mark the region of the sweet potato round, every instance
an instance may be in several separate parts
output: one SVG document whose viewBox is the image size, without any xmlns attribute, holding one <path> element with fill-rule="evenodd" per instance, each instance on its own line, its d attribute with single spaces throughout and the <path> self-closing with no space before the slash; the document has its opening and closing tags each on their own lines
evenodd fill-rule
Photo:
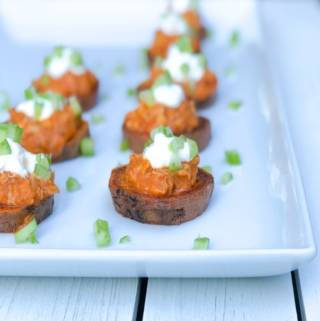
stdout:
<svg viewBox="0 0 320 321">
<path fill-rule="evenodd" d="M 96 88 L 91 94 L 86 96 L 82 96 L 78 95 L 77 98 L 83 110 L 86 111 L 91 109 L 97 104 L 98 96 L 98 85 Z"/>
<path fill-rule="evenodd" d="M 55 163 L 70 159 L 75 158 L 80 155 L 80 144 L 82 139 L 89 136 L 89 130 L 88 123 L 84 121 L 83 121 L 75 136 L 69 141 L 67 143 L 60 154 L 55 156 L 52 156 L 52 161 Z"/>
<path fill-rule="evenodd" d="M 199 116 L 199 126 L 194 129 L 190 132 L 178 133 L 173 133 L 176 135 L 184 134 L 186 136 L 196 141 L 201 152 L 209 143 L 211 138 L 211 128 L 210 121 L 206 118 Z M 128 141 L 130 149 L 136 153 L 140 153 L 143 152 L 145 142 L 149 139 L 149 133 L 142 133 L 131 130 L 123 124 L 122 131 L 123 131 L 123 135 Z"/>
<path fill-rule="evenodd" d="M 126 217 L 142 223 L 162 225 L 177 225 L 193 219 L 200 215 L 204 212 L 208 205 L 209 200 L 213 192 L 214 182 L 213 176 L 199 168 L 196 182 L 191 191 L 165 197 L 159 197 L 141 194 L 123 189 L 120 185 L 120 180 L 125 171 L 125 166 L 113 169 L 109 183 L 109 187 L 112 197 L 114 206 L 117 212 Z"/>
<path fill-rule="evenodd" d="M 54 198 L 55 197 L 51 196 L 34 205 L 28 206 L 24 208 L 11 206 L 11 207 L 0 206 L 0 233 L 12 233 L 16 232 L 19 227 L 23 224 L 25 218 L 30 215 L 34 216 L 38 224 L 39 223 L 49 216 L 53 210 Z"/>
</svg>

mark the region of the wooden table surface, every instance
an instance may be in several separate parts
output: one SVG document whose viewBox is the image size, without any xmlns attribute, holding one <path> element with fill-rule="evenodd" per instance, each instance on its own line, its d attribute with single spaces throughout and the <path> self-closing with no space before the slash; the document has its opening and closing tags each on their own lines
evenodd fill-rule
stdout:
<svg viewBox="0 0 320 321">
<path fill-rule="evenodd" d="M 82 278 L 0 278 L 0 320 L 13 321 L 22 320 L 61 321 L 117 320 L 172 321 L 205 320 L 228 321 L 292 321 L 299 320 L 320 321 L 320 262 L 318 258 L 295 273 L 275 277 L 248 279 L 94 279 Z M 320 2 L 311 0 L 299 1 L 290 0 L 270 1 L 260 1 L 263 27 L 269 52 L 282 94 L 281 98 L 286 107 L 288 120 L 312 218 L 315 237 L 319 240 L 320 222 L 320 203 L 318 199 L 318 188 L 320 181 L 320 65 Z"/>
</svg>

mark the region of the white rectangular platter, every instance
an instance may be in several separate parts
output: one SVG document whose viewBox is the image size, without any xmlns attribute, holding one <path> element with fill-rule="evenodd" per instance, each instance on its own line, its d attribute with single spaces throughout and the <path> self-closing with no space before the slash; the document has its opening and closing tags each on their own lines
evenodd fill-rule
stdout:
<svg viewBox="0 0 320 321">
<path fill-rule="evenodd" d="M 214 34 L 203 46 L 211 68 L 218 74 L 219 86 L 217 98 L 213 105 L 199 112 L 210 119 L 213 129 L 211 145 L 201 154 L 201 165 L 212 165 L 216 182 L 213 196 L 208 208 L 202 216 L 180 226 L 161 226 L 145 225 L 122 217 L 114 211 L 108 187 L 109 174 L 114 166 L 128 161 L 129 153 L 120 152 L 121 126 L 125 113 L 136 106 L 136 100 L 127 96 L 127 89 L 135 86 L 147 77 L 147 71 L 141 69 L 141 48 L 149 46 L 160 15 L 165 5 L 164 1 L 131 0 L 85 1 L 38 1 L 0 1 L 3 23 L 0 27 L 0 90 L 7 90 L 15 104 L 22 98 L 23 91 L 41 71 L 43 58 L 53 45 L 64 43 L 76 46 L 82 50 L 88 66 L 96 72 L 101 82 L 101 98 L 97 107 L 85 116 L 90 121 L 90 114 L 104 114 L 107 122 L 97 125 L 91 124 L 91 133 L 96 145 L 96 155 L 92 158 L 82 158 L 55 165 L 56 177 L 60 192 L 55 199 L 54 213 L 38 227 L 39 245 L 16 245 L 12 234 L 0 235 L 0 275 L 91 276 L 236 277 L 274 275 L 291 271 L 312 258 L 316 252 L 302 188 L 285 120 L 275 95 L 272 78 L 269 74 L 256 5 L 254 1 L 202 1 L 202 13 L 207 24 Z M 92 224 L 98 217 L 109 221 L 113 242 L 109 248 L 96 249 Z M 228 149 L 238 149 L 242 158 L 242 166 L 238 168 L 229 167 L 224 161 L 224 151 Z M 206 251 L 192 251 L 193 240 L 200 235 L 210 237 L 210 249 Z M 64 184 L 68 176 L 75 176 L 82 183 L 82 190 L 68 194 Z M 240 46 L 231 48 L 227 38 L 234 29 L 240 31 Z M 234 174 L 234 181 L 227 186 L 220 185 L 220 178 L 228 170 Z M 240 100 L 244 103 L 239 111 L 231 111 L 227 106 L 231 100 Z M 125 65 L 124 75 L 114 75 L 112 71 L 118 63 Z M 131 242 L 124 245 L 118 242 L 122 235 L 130 235 Z"/>
</svg>

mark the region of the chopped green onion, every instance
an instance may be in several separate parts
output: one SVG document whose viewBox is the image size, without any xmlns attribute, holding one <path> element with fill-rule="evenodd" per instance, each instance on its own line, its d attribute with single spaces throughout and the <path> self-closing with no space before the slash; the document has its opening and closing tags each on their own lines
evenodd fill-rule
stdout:
<svg viewBox="0 0 320 321">
<path fill-rule="evenodd" d="M 0 124 L 0 141 L 1 141 L 7 138 L 7 130 L 1 126 L 3 124 Z"/>
<path fill-rule="evenodd" d="M 10 146 L 7 140 L 8 139 L 5 139 L 0 142 L 0 153 L 1 157 L 3 155 L 8 155 L 12 153 L 11 147 Z"/>
<path fill-rule="evenodd" d="M 76 117 L 77 115 L 77 117 L 81 116 L 82 112 L 82 108 L 80 104 L 78 99 L 74 96 L 73 96 L 69 98 L 69 102 L 72 109 Z"/>
<path fill-rule="evenodd" d="M 180 150 L 184 148 L 184 144 L 186 141 L 186 137 L 182 135 L 178 137 L 174 137 L 169 144 L 169 150 L 174 153 L 176 153 Z"/>
<path fill-rule="evenodd" d="M 189 91 L 190 95 L 191 95 L 193 96 L 195 92 L 196 88 L 196 83 L 193 81 L 189 79 L 188 82 Z"/>
<path fill-rule="evenodd" d="M 209 249 L 209 247 L 210 239 L 207 237 L 200 237 L 200 236 L 194 240 L 193 245 L 193 249 L 196 250 L 205 250 Z"/>
<path fill-rule="evenodd" d="M 174 156 L 171 160 L 169 164 L 169 171 L 174 172 L 179 170 L 183 167 L 182 166 L 180 159 L 179 160 L 177 156 Z"/>
<path fill-rule="evenodd" d="M 94 143 L 92 139 L 90 137 L 86 137 L 82 139 L 80 145 L 80 149 L 81 155 L 86 156 L 93 156 L 95 153 L 94 147 Z"/>
<path fill-rule="evenodd" d="M 0 91 L 0 109 L 5 110 L 6 110 L 10 109 L 12 105 L 11 106 L 11 101 L 9 96 L 6 92 L 2 91 Z"/>
<path fill-rule="evenodd" d="M 123 138 L 120 144 L 120 151 L 123 152 L 128 151 L 130 149 L 129 142 L 127 138 Z"/>
<path fill-rule="evenodd" d="M 163 62 L 163 58 L 158 56 L 157 56 L 154 62 L 155 67 L 160 68 L 162 67 Z"/>
<path fill-rule="evenodd" d="M 153 85 L 153 88 L 155 88 L 159 86 L 166 85 L 170 85 L 172 82 L 172 78 L 169 72 L 170 71 L 165 70 L 165 72 L 160 76 L 156 79 Z"/>
<path fill-rule="evenodd" d="M 151 131 L 150 136 L 153 140 L 155 136 L 155 135 L 159 133 L 161 133 L 167 137 L 173 137 L 173 133 L 171 129 L 169 127 L 163 126 L 159 126 L 161 127 L 156 128 Z"/>
<path fill-rule="evenodd" d="M 212 39 L 213 38 L 215 33 L 213 29 L 211 28 L 212 29 L 207 29 L 206 34 L 207 39 Z"/>
<path fill-rule="evenodd" d="M 51 56 L 46 56 L 44 59 L 43 63 L 45 68 L 45 69 L 49 69 L 48 68 L 51 62 Z"/>
<path fill-rule="evenodd" d="M 143 48 L 141 51 L 140 58 L 140 67 L 142 70 L 146 70 L 147 69 L 149 65 L 148 60 L 148 50 L 147 48 Z"/>
<path fill-rule="evenodd" d="M 42 154 L 37 154 L 36 157 L 36 162 L 42 166 L 48 169 L 50 168 L 51 162 L 51 157 L 49 155 L 41 153 Z"/>
<path fill-rule="evenodd" d="M 66 182 L 66 188 L 68 192 L 72 192 L 77 191 L 81 189 L 81 185 L 76 178 L 70 176 L 70 178 L 69 176 Z"/>
<path fill-rule="evenodd" d="M 191 53 L 193 50 L 191 41 L 190 37 L 186 36 L 181 36 L 176 43 L 177 46 L 181 52 L 186 52 Z"/>
<path fill-rule="evenodd" d="M 148 138 L 146 142 L 144 144 L 144 148 L 146 148 L 151 145 L 153 144 L 153 140 L 150 138 Z"/>
<path fill-rule="evenodd" d="M 235 47 L 239 45 L 240 39 L 240 32 L 237 30 L 236 30 L 232 32 L 229 39 L 229 42 L 232 47 Z"/>
<path fill-rule="evenodd" d="M 104 115 L 100 114 L 94 114 L 92 115 L 91 116 L 91 122 L 94 124 L 101 124 L 105 122 L 106 120 Z"/>
<path fill-rule="evenodd" d="M 73 51 L 70 57 L 71 63 L 72 65 L 77 67 L 79 66 L 83 66 L 83 59 L 81 53 L 77 51 Z"/>
<path fill-rule="evenodd" d="M 122 244 L 129 243 L 131 240 L 129 235 L 125 235 L 121 237 L 119 241 L 119 244 Z"/>
<path fill-rule="evenodd" d="M 194 140 L 187 138 L 187 141 L 189 145 L 190 154 L 190 158 L 191 160 L 196 156 L 198 155 L 199 151 L 197 143 Z"/>
<path fill-rule="evenodd" d="M 41 84 L 44 86 L 48 86 L 50 81 L 49 76 L 45 74 L 43 74 L 40 79 Z"/>
<path fill-rule="evenodd" d="M 206 172 L 210 174 L 212 174 L 212 167 L 210 165 L 206 165 L 201 168 Z"/>
<path fill-rule="evenodd" d="M 145 103 L 148 107 L 152 107 L 155 103 L 155 99 L 152 90 L 144 90 L 139 93 L 139 99 Z"/>
<path fill-rule="evenodd" d="M 234 178 L 232 173 L 230 172 L 226 172 L 221 176 L 220 181 L 221 185 L 226 185 L 230 183 L 233 179 Z"/>
<path fill-rule="evenodd" d="M 34 217 L 32 217 L 32 219 L 25 225 L 16 232 L 14 236 L 15 236 L 15 241 L 17 244 L 26 243 L 30 243 L 34 244 L 39 242 L 38 241 L 36 237 L 37 223 Z"/>
<path fill-rule="evenodd" d="M 231 100 L 228 104 L 228 108 L 234 111 L 236 111 L 240 109 L 242 105 L 242 101 L 236 100 L 232 101 Z"/>
<path fill-rule="evenodd" d="M 200 55 L 198 56 L 200 65 L 202 68 L 206 68 L 207 66 L 207 61 L 206 57 L 202 54 L 198 54 Z"/>
<path fill-rule="evenodd" d="M 61 57 L 65 48 L 64 46 L 57 46 L 53 48 L 53 55 L 58 56 L 56 57 Z"/>
<path fill-rule="evenodd" d="M 190 67 L 187 63 L 183 63 L 185 64 L 182 64 L 180 68 L 182 73 L 183 73 L 184 76 L 188 76 L 190 72 Z"/>
<path fill-rule="evenodd" d="M 25 89 L 24 94 L 26 100 L 30 100 L 33 99 L 36 95 L 36 90 L 32 87 L 28 87 L 30 88 Z"/>
<path fill-rule="evenodd" d="M 46 180 L 50 179 L 52 175 L 51 170 L 44 166 L 38 163 L 35 166 L 34 170 L 34 174 L 38 177 L 42 179 Z"/>
<path fill-rule="evenodd" d="M 228 164 L 238 166 L 236 165 L 241 165 L 241 158 L 239 153 L 235 150 L 229 150 L 225 151 L 225 160 Z"/>
<path fill-rule="evenodd" d="M 13 124 L 0 124 L 0 139 L 9 138 L 13 140 L 14 142 L 19 143 L 21 139 L 21 137 L 23 133 L 23 129 L 18 126 L 19 125 Z"/>
<path fill-rule="evenodd" d="M 64 103 L 64 97 L 61 95 L 56 93 L 50 92 L 48 90 L 48 92 L 37 94 L 35 94 L 35 98 L 39 97 L 49 101 L 53 104 L 54 108 L 59 109 Z"/>
<path fill-rule="evenodd" d="M 42 112 L 43 108 L 43 104 L 37 101 L 36 100 L 34 107 L 34 115 L 35 119 L 39 120 L 41 117 Z"/>
<path fill-rule="evenodd" d="M 125 66 L 122 64 L 117 64 L 114 68 L 112 72 L 113 74 L 114 75 L 118 75 L 116 76 L 123 75 L 125 72 Z"/>
<path fill-rule="evenodd" d="M 97 219 L 94 224 L 94 232 L 95 236 L 96 244 L 98 247 L 105 247 L 111 244 L 111 237 L 109 229 L 109 225 L 107 221 L 106 220 L 98 219 Z"/>
<path fill-rule="evenodd" d="M 128 98 L 129 97 L 135 97 L 137 95 L 137 91 L 136 88 L 129 88 L 127 91 Z"/>
</svg>

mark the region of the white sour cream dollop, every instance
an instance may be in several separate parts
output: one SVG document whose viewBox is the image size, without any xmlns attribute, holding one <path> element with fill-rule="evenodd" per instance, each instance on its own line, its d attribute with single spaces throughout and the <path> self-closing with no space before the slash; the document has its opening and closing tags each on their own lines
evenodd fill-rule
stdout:
<svg viewBox="0 0 320 321">
<path fill-rule="evenodd" d="M 178 35 L 185 34 L 189 32 L 189 27 L 185 20 L 178 14 L 174 12 L 170 11 L 169 11 L 161 17 L 161 19 L 159 29 L 164 33 L 170 35 Z"/>
<path fill-rule="evenodd" d="M 154 97 L 157 102 L 166 105 L 170 107 L 175 108 L 179 107 L 184 100 L 185 98 L 185 94 L 181 86 L 177 84 L 171 83 L 173 84 L 167 84 L 158 86 L 155 88 L 153 90 Z"/>
<path fill-rule="evenodd" d="M 53 78 L 58 78 L 62 76 L 67 72 L 70 71 L 73 73 L 77 74 L 81 74 L 85 72 L 85 67 L 81 65 L 79 66 L 74 66 L 72 63 L 72 58 L 71 60 L 72 54 L 75 52 L 70 48 L 63 48 L 61 55 L 53 55 L 50 60 L 46 68 L 46 72 Z"/>
<path fill-rule="evenodd" d="M 169 145 L 174 138 L 175 137 L 168 137 L 161 133 L 157 133 L 154 137 L 152 144 L 145 148 L 143 155 L 145 159 L 149 160 L 153 168 L 168 167 L 170 164 L 174 155 L 169 149 Z M 178 152 L 178 156 L 181 162 L 186 161 L 190 161 L 190 149 L 189 145 L 186 141 L 183 148 Z"/>
<path fill-rule="evenodd" d="M 17 174 L 21 176 L 25 176 L 30 173 L 33 173 L 36 163 L 36 155 L 31 153 L 27 151 L 20 145 L 9 138 L 6 138 L 9 144 L 11 149 L 11 154 L 7 155 L 0 155 L 0 172 L 4 172 L 6 171 Z"/>
<path fill-rule="evenodd" d="M 180 51 L 178 47 L 174 45 L 174 46 L 170 47 L 167 58 L 163 61 L 162 66 L 163 68 L 168 70 L 175 81 L 181 82 L 185 80 L 197 81 L 201 79 L 205 71 L 205 67 L 202 65 L 200 55 L 195 53 L 185 52 Z M 187 78 L 185 73 L 183 72 L 182 67 L 183 65 L 187 65 L 189 69 L 188 73 Z"/>
<path fill-rule="evenodd" d="M 24 101 L 17 106 L 16 109 L 19 112 L 21 112 L 31 118 L 36 118 L 36 104 L 39 103 L 42 105 L 41 112 L 40 116 L 39 116 L 38 120 L 43 120 L 48 118 L 54 113 L 56 109 L 54 105 L 53 106 L 53 102 L 48 99 L 37 97 L 37 98 Z"/>
</svg>

